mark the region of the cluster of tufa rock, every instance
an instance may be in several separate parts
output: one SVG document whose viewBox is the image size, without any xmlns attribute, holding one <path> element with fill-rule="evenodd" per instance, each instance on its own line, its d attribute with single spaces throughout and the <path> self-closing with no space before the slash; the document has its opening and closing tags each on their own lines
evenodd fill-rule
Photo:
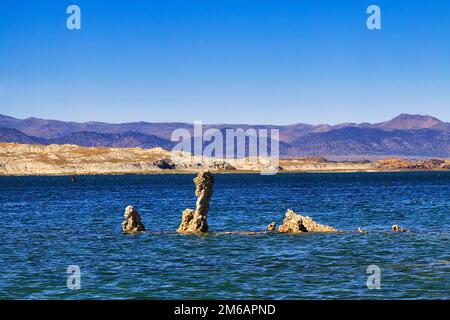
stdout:
<svg viewBox="0 0 450 320">
<path fill-rule="evenodd" d="M 338 230 L 330 226 L 320 224 L 316 222 L 311 218 L 307 216 L 303 216 L 294 212 L 293 210 L 289 209 L 286 213 L 283 222 L 277 230 L 281 233 L 292 233 L 315 232 L 335 232 Z"/>
<path fill-rule="evenodd" d="M 176 231 L 180 233 L 186 233 L 199 234 L 208 232 L 207 218 L 211 199 L 213 191 L 214 179 L 210 171 L 202 171 L 193 180 L 196 187 L 195 194 L 197 198 L 195 210 L 191 209 L 185 209 L 182 214 L 182 219 L 181 223 Z M 293 210 L 289 209 L 286 213 L 283 221 L 278 230 L 279 233 L 289 233 L 293 234 L 309 232 L 337 232 L 338 230 L 333 227 L 315 222 L 312 218 L 295 213 Z M 126 233 L 133 233 L 145 231 L 145 228 L 137 211 L 133 206 L 128 206 L 125 210 L 124 216 L 125 220 L 122 223 L 122 230 Z M 276 232 L 276 221 L 270 223 L 265 232 Z M 392 231 L 397 232 L 404 232 L 409 230 L 404 229 L 397 225 L 392 225 Z M 362 228 L 358 228 L 358 233 L 368 233 Z M 245 232 L 242 234 L 254 234 L 262 232 Z M 233 234 L 236 232 L 227 232 L 223 234 Z"/>
<path fill-rule="evenodd" d="M 141 218 L 139 214 L 136 209 L 132 206 L 131 205 L 126 207 L 124 215 L 125 220 L 122 223 L 122 228 L 123 232 L 128 233 L 133 233 L 145 231 L 145 228 L 141 220 Z"/>
<path fill-rule="evenodd" d="M 196 186 L 195 194 L 197 197 L 196 206 L 196 210 L 189 209 L 185 209 L 182 214 L 182 221 L 177 231 L 180 233 L 204 233 L 208 232 L 207 216 L 208 214 L 210 201 L 212 196 L 214 180 L 213 175 L 208 171 L 202 171 L 193 179 Z"/>
</svg>

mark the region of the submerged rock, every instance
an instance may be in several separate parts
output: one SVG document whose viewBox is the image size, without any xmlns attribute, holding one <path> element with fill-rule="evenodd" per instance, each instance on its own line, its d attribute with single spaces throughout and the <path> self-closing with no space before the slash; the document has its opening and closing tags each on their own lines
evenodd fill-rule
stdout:
<svg viewBox="0 0 450 320">
<path fill-rule="evenodd" d="M 405 232 L 409 230 L 405 229 L 404 229 L 397 225 L 393 225 L 392 227 L 392 231 L 397 232 Z"/>
<path fill-rule="evenodd" d="M 274 231 L 276 227 L 276 222 L 271 222 L 268 227 L 267 230 L 270 231 Z"/>
<path fill-rule="evenodd" d="M 364 234 L 368 232 L 364 229 L 360 227 L 357 229 L 358 232 Z"/>
<path fill-rule="evenodd" d="M 209 210 L 209 206 L 213 191 L 213 187 L 214 181 L 213 175 L 208 171 L 202 171 L 194 178 L 194 182 L 196 186 L 195 194 L 197 197 L 196 206 L 196 210 L 189 209 L 185 209 L 182 214 L 182 221 L 177 231 L 181 233 L 204 233 L 208 232 L 207 215 Z"/>
<path fill-rule="evenodd" d="M 128 233 L 133 233 L 138 232 L 145 231 L 145 228 L 141 220 L 141 218 L 139 214 L 136 209 L 132 206 L 131 205 L 126 207 L 124 215 L 125 220 L 122 223 L 122 228 L 123 232 Z"/>
<path fill-rule="evenodd" d="M 285 217 L 283 221 L 278 230 L 281 233 L 292 233 L 315 232 L 336 232 L 337 230 L 331 226 L 323 225 L 317 223 L 311 218 L 307 216 L 303 216 L 296 213 L 292 210 L 290 208 L 286 213 Z"/>
</svg>

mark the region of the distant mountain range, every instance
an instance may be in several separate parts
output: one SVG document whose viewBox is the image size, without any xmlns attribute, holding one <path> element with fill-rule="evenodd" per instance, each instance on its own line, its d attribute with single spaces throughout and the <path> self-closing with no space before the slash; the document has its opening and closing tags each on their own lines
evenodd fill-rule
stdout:
<svg viewBox="0 0 450 320">
<path fill-rule="evenodd" d="M 282 156 L 289 157 L 318 155 L 325 156 L 387 156 L 450 157 L 450 124 L 430 116 L 402 114 L 390 120 L 379 123 L 345 123 L 331 126 L 326 124 L 314 125 L 300 123 L 286 126 L 233 124 L 204 125 L 204 129 L 215 128 L 223 131 L 228 128 L 256 129 L 265 128 L 270 129 L 275 128 L 280 130 L 280 152 Z M 161 147 L 165 149 L 171 149 L 175 143 L 170 140 L 171 133 L 176 129 L 183 128 L 192 131 L 194 125 L 187 123 L 160 123 L 138 122 L 114 124 L 99 122 L 89 122 L 81 123 L 33 118 L 21 119 L 0 115 L 0 141 L 34 144 L 73 144 L 83 146 L 130 147 L 140 147 L 144 148 Z"/>
</svg>

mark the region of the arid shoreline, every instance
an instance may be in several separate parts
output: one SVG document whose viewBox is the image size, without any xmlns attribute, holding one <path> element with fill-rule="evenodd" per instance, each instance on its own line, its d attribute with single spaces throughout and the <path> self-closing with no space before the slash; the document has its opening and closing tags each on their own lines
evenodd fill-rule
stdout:
<svg viewBox="0 0 450 320">
<path fill-rule="evenodd" d="M 200 170 L 195 171 L 177 170 L 166 170 L 164 171 L 130 172 L 113 172 L 91 173 L 30 173 L 26 174 L 20 173 L 0 173 L 0 177 L 52 177 L 65 176 L 69 177 L 73 175 L 80 176 L 105 176 L 109 175 L 113 176 L 128 175 L 169 175 L 178 174 L 193 175 L 197 174 Z M 275 174 L 320 174 L 343 173 L 390 173 L 413 172 L 450 172 L 450 169 L 434 169 L 426 170 L 405 169 L 401 170 L 330 170 L 308 171 L 303 171 L 299 170 L 293 171 L 279 171 Z M 214 171 L 214 174 L 256 174 L 260 175 L 262 173 L 255 171 L 251 171 L 232 170 L 228 171 Z"/>
<path fill-rule="evenodd" d="M 187 154 L 180 154 L 175 160 L 171 152 L 158 148 L 148 149 L 128 148 L 84 147 L 72 145 L 39 145 L 8 143 L 0 143 L 0 176 L 56 176 L 79 175 L 117 175 L 140 174 L 193 174 L 201 170 L 208 169 L 215 173 L 226 174 L 260 173 L 263 166 L 268 164 L 260 163 L 247 159 L 233 160 L 211 159 L 202 160 Z M 278 167 L 277 173 L 314 173 L 397 172 L 444 171 L 450 171 L 450 159 L 435 159 L 409 160 L 398 158 L 392 158 L 374 161 L 330 161 L 322 157 L 304 157 L 293 159 L 281 159 L 277 165 Z"/>
</svg>

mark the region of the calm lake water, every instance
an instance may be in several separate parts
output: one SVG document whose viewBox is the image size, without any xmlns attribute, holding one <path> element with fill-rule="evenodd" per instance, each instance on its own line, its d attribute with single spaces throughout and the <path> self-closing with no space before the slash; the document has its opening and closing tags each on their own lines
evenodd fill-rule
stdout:
<svg viewBox="0 0 450 320">
<path fill-rule="evenodd" d="M 77 184 L 72 184 L 70 177 L 0 177 L 0 298 L 37 299 L 115 299 L 119 298 L 180 299 L 220 298 L 235 299 L 333 299 L 450 298 L 450 173 L 387 173 L 279 174 L 273 177 L 250 174 L 215 175 L 215 188 L 208 221 L 211 231 L 261 231 L 272 221 L 281 222 L 287 209 L 311 216 L 319 222 L 352 232 L 336 234 L 264 235 L 217 235 L 201 236 L 147 233 L 136 235 L 123 235 L 121 230 L 124 208 L 130 204 L 136 206 L 147 229 L 155 231 L 176 230 L 180 222 L 182 209 L 195 207 L 193 175 L 85 176 L 79 176 Z M 69 290 L 66 285 L 68 265 L 78 265 L 81 270 L 81 290 Z M 368 265 L 378 265 L 381 271 L 381 290 L 368 290 L 367 285 Z M 413 231 L 401 234 L 389 232 L 394 223 Z M 362 235 L 353 231 L 362 226 L 370 232 Z"/>
</svg>

